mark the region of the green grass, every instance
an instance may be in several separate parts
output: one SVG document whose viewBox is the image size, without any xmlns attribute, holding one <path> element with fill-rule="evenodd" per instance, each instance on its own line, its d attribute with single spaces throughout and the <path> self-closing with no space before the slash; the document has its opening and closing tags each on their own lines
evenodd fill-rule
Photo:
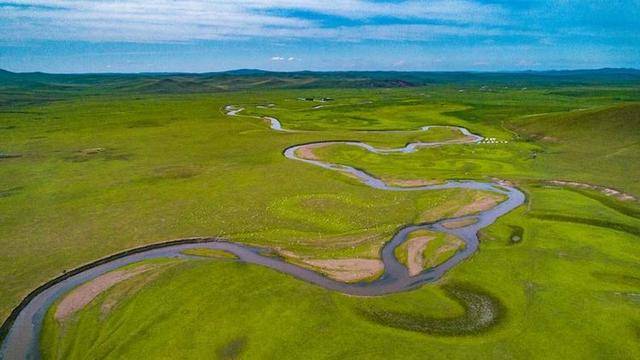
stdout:
<svg viewBox="0 0 640 360">
<path fill-rule="evenodd" d="M 354 147 L 332 146 L 316 150 L 323 159 L 360 168 L 383 178 L 436 180 L 504 178 L 516 182 L 528 194 L 528 203 L 482 231 L 480 251 L 445 276 L 441 282 L 410 292 L 375 298 L 349 297 L 326 291 L 265 268 L 204 257 L 169 266 L 137 290 L 135 278 L 115 287 L 63 325 L 48 316 L 43 345 L 44 354 L 52 357 L 177 358 L 227 357 L 264 358 L 640 358 L 638 302 L 640 263 L 638 203 L 620 201 L 593 191 L 540 186 L 540 180 L 560 179 L 597 184 L 638 195 L 638 87 L 591 86 L 478 89 L 478 86 L 434 86 L 408 89 L 326 89 L 255 91 L 211 94 L 65 97 L 57 101 L 30 94 L 36 100 L 0 108 L 0 154 L 22 155 L 0 160 L 0 317 L 5 317 L 26 293 L 64 270 L 128 248 L 179 237 L 216 236 L 319 258 L 373 257 L 400 226 L 449 216 L 485 193 L 459 190 L 424 192 L 388 192 L 371 189 L 340 174 L 283 158 L 281 151 L 292 144 L 334 140 L 363 140 L 379 146 L 398 146 L 416 140 L 452 139 L 460 135 L 445 129 L 422 133 L 402 132 L 390 135 L 352 130 L 412 129 L 431 124 L 460 125 L 485 136 L 508 140 L 508 144 L 454 145 L 402 155 L 375 155 Z M 220 110 L 229 103 L 245 106 L 248 114 L 278 116 L 286 127 L 318 132 L 276 133 L 258 119 L 225 116 Z M 113 291 L 123 295 L 118 306 L 105 315 L 99 306 Z M 326 108 L 311 109 L 320 104 L 295 100 L 301 96 L 336 98 Z M 482 326 L 473 310 L 485 306 L 495 314 Z M 275 103 L 274 109 L 259 109 L 256 105 Z"/>
<path fill-rule="evenodd" d="M 232 347 L 245 357 L 323 358 L 330 357 L 371 358 L 387 357 L 402 358 L 530 358 L 633 358 L 640 355 L 635 329 L 640 325 L 638 305 L 632 298 L 640 289 L 638 237 L 611 229 L 588 225 L 538 219 L 527 214 L 544 211 L 547 200 L 556 199 L 554 211 L 579 214 L 581 209 L 592 208 L 595 214 L 609 214 L 621 222 L 638 223 L 636 219 L 617 213 L 608 213 L 610 209 L 594 200 L 571 191 L 534 187 L 529 189 L 531 209 L 521 208 L 501 219 L 482 235 L 481 251 L 448 274 L 443 281 L 411 292 L 372 298 L 349 297 L 330 292 L 273 271 L 256 266 L 214 261 L 189 261 L 166 272 L 106 318 L 100 320 L 98 300 L 62 328 L 49 318 L 44 349 L 63 352 L 68 359 L 88 353 L 109 358 L 135 358 L 145 354 L 154 357 L 179 354 L 185 358 L 199 358 L 218 352 L 236 342 L 244 345 Z M 526 237 L 517 244 L 511 244 L 510 237 L 514 226 L 522 228 Z M 487 318 L 479 317 L 478 308 L 490 310 L 493 315 Z M 81 332 L 86 339 L 86 346 L 75 342 Z M 173 294 L 166 302 L 156 302 L 164 294 Z"/>
<path fill-rule="evenodd" d="M 464 247 L 464 244 L 456 238 L 447 234 L 440 234 L 441 236 L 436 237 L 434 240 L 429 242 L 425 248 L 423 254 L 423 259 L 425 268 L 432 268 L 446 261 L 456 253 L 460 249 Z M 442 247 L 447 247 L 447 250 L 441 251 Z"/>
<path fill-rule="evenodd" d="M 165 240 L 196 236 L 221 236 L 231 240 L 275 247 L 317 257 L 369 257 L 377 255 L 380 247 L 400 226 L 412 222 L 425 210 L 443 204 L 440 197 L 458 192 L 381 192 L 366 187 L 340 174 L 283 158 L 281 151 L 292 144 L 332 139 L 332 133 L 279 134 L 272 131 L 259 120 L 226 116 L 219 111 L 224 105 L 261 97 L 265 94 L 236 93 L 214 96 L 207 95 L 123 98 L 91 98 L 57 102 L 44 106 L 24 107 L 21 113 L 0 113 L 3 135 L 2 152 L 23 155 L 19 158 L 1 159 L 0 171 L 1 212 L 0 241 L 2 245 L 0 283 L 0 315 L 5 316 L 28 291 L 65 270 L 124 249 Z M 295 97 L 295 93 L 276 94 L 286 99 Z M 352 138 L 371 135 L 351 133 Z"/>
<path fill-rule="evenodd" d="M 406 242 L 397 247 L 394 251 L 396 257 L 400 262 L 406 266 L 408 262 L 408 245 L 409 241 L 418 237 L 427 237 L 431 238 L 427 243 L 422 253 L 423 263 L 424 269 L 432 268 L 446 261 L 458 251 L 464 245 L 461 241 L 450 235 L 442 233 L 425 230 L 418 230 L 409 234 Z M 447 249 L 443 250 L 441 249 L 445 246 Z"/>
<path fill-rule="evenodd" d="M 535 163 L 543 163 L 545 172 L 550 178 L 579 179 L 586 182 L 606 185 L 636 194 L 640 193 L 640 186 L 637 180 L 640 176 L 640 169 L 632 164 L 638 161 L 640 146 L 637 135 L 640 131 L 640 104 L 617 106 L 589 111 L 579 111 L 557 116 L 546 116 L 531 118 L 517 124 L 518 131 L 526 132 L 528 139 L 535 139 L 543 147 Z"/>
</svg>

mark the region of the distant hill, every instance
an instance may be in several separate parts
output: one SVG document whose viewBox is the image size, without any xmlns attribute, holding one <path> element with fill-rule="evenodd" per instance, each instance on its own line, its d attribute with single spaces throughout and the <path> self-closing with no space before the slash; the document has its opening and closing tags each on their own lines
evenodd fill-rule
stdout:
<svg viewBox="0 0 640 360">
<path fill-rule="evenodd" d="M 374 71 L 318 72 L 305 71 L 301 72 L 273 72 L 255 69 L 241 69 L 231 71 L 212 73 L 149 73 L 127 74 L 50 74 L 38 72 L 24 73 L 15 73 L 0 69 L 0 92 L 29 92 L 34 91 L 58 94 L 88 93 L 93 94 L 117 92 L 122 93 L 182 93 L 215 92 L 254 89 L 298 89 L 321 88 L 384 88 L 426 86 L 432 84 L 459 86 L 508 86 L 523 87 L 573 85 L 627 85 L 640 84 L 640 70 L 632 69 L 564 70 L 556 71 L 494 72 L 408 72 Z"/>
<path fill-rule="evenodd" d="M 612 178 L 629 179 L 623 189 L 636 194 L 640 188 L 637 181 L 638 172 L 634 165 L 639 163 L 640 153 L 640 143 L 638 139 L 640 132 L 640 104 L 630 103 L 611 107 L 538 116 L 514 121 L 510 125 L 520 133 L 539 141 L 546 149 L 540 156 L 546 158 L 547 170 L 551 173 L 564 174 L 573 171 L 591 174 L 592 182 L 598 184 L 609 184 Z"/>
</svg>

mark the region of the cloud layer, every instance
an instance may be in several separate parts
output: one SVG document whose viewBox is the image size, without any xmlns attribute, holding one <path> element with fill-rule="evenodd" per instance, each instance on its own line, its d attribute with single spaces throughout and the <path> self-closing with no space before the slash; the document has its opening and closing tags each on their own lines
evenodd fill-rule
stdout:
<svg viewBox="0 0 640 360">
<path fill-rule="evenodd" d="M 324 69 L 509 69 L 556 67 L 640 66 L 640 0 L 337 0 L 333 1 L 299 0 L 0 0 L 0 68 L 63 71 L 168 71 L 205 71 L 243 67 L 260 67 L 279 70 Z"/>
<path fill-rule="evenodd" d="M 175 1 L 167 0 L 144 1 L 140 0 L 75 1 L 71 0 L 11 0 L 0 3 L 0 40 L 74 40 L 152 42 L 210 40 L 237 38 L 307 38 L 347 40 L 376 39 L 396 39 L 405 37 L 409 40 L 426 40 L 436 37 L 475 33 L 495 35 L 499 30 L 495 26 L 505 22 L 505 11 L 500 6 L 484 4 L 468 0 L 417 0 L 392 3 L 362 0 L 344 0 L 332 2 L 279 0 L 246 0 L 242 1 L 200 0 Z"/>
</svg>

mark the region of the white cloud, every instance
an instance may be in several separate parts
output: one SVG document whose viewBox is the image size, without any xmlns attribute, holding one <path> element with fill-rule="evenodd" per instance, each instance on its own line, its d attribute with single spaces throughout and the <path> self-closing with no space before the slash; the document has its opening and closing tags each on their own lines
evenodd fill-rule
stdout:
<svg viewBox="0 0 640 360">
<path fill-rule="evenodd" d="M 299 59 L 296 58 L 294 57 L 286 57 L 278 56 L 274 56 L 269 60 L 274 61 L 287 61 L 291 62 Z"/>
<path fill-rule="evenodd" d="M 10 0 L 0 2 L 0 40 L 28 39 L 150 42 L 212 40 L 230 38 L 280 37 L 285 38 L 327 38 L 345 40 L 376 39 L 419 39 L 450 35 L 463 36 L 471 34 L 473 30 L 487 32 L 486 26 L 494 26 L 505 18 L 503 9 L 494 5 L 485 5 L 473 0 L 415 0 L 396 2 L 380 2 L 369 0 L 345 0 L 330 2 L 319 2 L 315 0 L 187 0 L 183 1 L 165 0 L 88 0 L 84 1 L 66 0 Z M 356 24 L 375 23 L 374 19 L 384 17 L 404 22 L 434 22 L 440 25 L 413 24 L 377 26 L 373 25 L 357 25 L 349 27 L 325 27 L 322 22 L 289 14 L 297 10 L 352 19 Z"/>
</svg>

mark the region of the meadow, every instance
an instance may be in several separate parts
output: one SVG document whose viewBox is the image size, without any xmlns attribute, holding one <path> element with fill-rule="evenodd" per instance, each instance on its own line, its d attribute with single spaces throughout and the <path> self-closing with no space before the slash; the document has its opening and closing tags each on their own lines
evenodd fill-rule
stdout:
<svg viewBox="0 0 640 360">
<path fill-rule="evenodd" d="M 600 188 L 580 188 L 548 184 L 553 179 L 608 187 L 637 197 L 640 192 L 640 91 L 634 86 L 569 85 L 520 87 L 435 85 L 403 89 L 316 89 L 245 90 L 215 93 L 70 96 L 0 109 L 0 269 L 0 317 L 4 317 L 33 288 L 68 269 L 124 249 L 165 240 L 195 236 L 216 236 L 273 249 L 282 256 L 300 259 L 378 259 L 381 246 L 403 225 L 446 218 L 488 194 L 478 191 L 387 192 L 368 188 L 347 176 L 283 158 L 282 151 L 293 144 L 334 140 L 361 140 L 380 147 L 404 145 L 409 142 L 455 139 L 461 135 L 448 129 L 406 133 L 426 125 L 455 125 L 507 143 L 453 145 L 405 154 L 379 155 L 344 145 L 316 148 L 315 155 L 324 160 L 357 167 L 382 178 L 403 180 L 504 179 L 526 192 L 527 203 L 482 232 L 480 251 L 437 282 L 414 291 L 373 298 L 352 297 L 330 292 L 274 271 L 234 261 L 223 255 L 195 251 L 193 260 L 168 260 L 167 264 L 117 284 L 64 322 L 53 318 L 54 306 L 47 316 L 41 350 L 46 358 L 124 358 L 157 357 L 201 358 L 213 354 L 220 358 L 453 358 L 640 358 L 640 261 L 640 202 L 604 195 Z M 223 110 L 229 104 L 245 107 L 245 115 L 276 116 L 286 128 L 311 131 L 279 133 L 257 118 L 227 116 Z M 326 103 L 299 99 L 331 97 Z M 383 135 L 375 130 L 399 130 Z"/>
</svg>

